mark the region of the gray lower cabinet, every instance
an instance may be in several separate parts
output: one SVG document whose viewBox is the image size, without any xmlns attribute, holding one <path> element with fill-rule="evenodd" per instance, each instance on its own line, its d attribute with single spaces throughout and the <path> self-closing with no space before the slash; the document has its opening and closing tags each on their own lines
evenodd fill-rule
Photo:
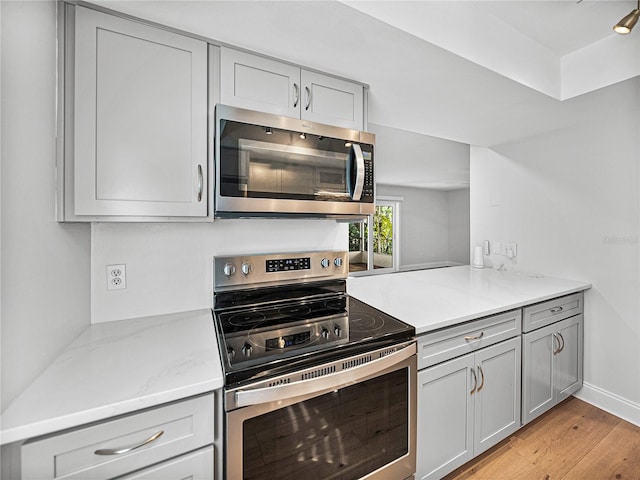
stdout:
<svg viewBox="0 0 640 480">
<path fill-rule="evenodd" d="M 125 220 L 140 217 L 206 218 L 208 214 L 207 102 L 208 60 L 206 42 L 142 23 L 75 5 L 65 5 L 64 27 L 64 80 L 63 115 L 64 145 L 59 151 L 58 219 L 64 221 Z"/>
<path fill-rule="evenodd" d="M 423 480 L 440 478 L 513 433 L 520 427 L 521 343 L 518 336 L 422 370 L 418 374 L 417 478 Z"/>
<path fill-rule="evenodd" d="M 417 454 L 417 479 L 432 480 L 441 478 L 515 432 L 522 426 L 551 408 L 581 388 L 583 381 L 583 291 L 546 301 L 428 333 L 418 337 Z"/>
<path fill-rule="evenodd" d="M 211 480 L 215 478 L 214 423 L 214 394 L 210 393 L 71 430 L 29 440 L 19 447 L 19 459 L 12 471 L 10 478 L 25 480 L 104 480 L 119 478 L 142 480 L 177 480 L 187 478 L 195 480 Z"/>
<path fill-rule="evenodd" d="M 583 315 L 579 314 L 574 316 L 522 335 L 523 352 L 522 423 L 526 424 L 551 408 L 579 389 L 583 382 Z"/>
</svg>

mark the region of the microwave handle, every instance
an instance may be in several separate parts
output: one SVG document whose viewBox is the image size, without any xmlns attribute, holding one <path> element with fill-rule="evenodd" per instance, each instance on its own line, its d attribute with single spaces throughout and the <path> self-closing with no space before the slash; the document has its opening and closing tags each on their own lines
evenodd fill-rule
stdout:
<svg viewBox="0 0 640 480">
<path fill-rule="evenodd" d="M 385 370 L 401 363 L 416 353 L 415 343 L 393 353 L 367 363 L 336 373 L 290 383 L 267 387 L 247 390 L 239 390 L 235 392 L 235 408 L 243 407 L 273 402 L 287 398 L 293 398 L 304 395 L 312 394 L 344 385 L 358 382 L 374 374 Z"/>
<path fill-rule="evenodd" d="M 359 144 L 352 144 L 349 159 L 347 174 L 348 187 L 350 191 L 351 199 L 358 202 L 361 199 L 364 183 L 365 170 L 364 165 L 364 159 L 362 150 Z M 352 177 L 355 171 L 355 178 Z"/>
</svg>

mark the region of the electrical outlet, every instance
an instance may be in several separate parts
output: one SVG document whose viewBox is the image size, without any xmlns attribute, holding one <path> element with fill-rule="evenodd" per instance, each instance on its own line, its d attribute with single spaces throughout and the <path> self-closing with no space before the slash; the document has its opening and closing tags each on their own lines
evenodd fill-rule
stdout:
<svg viewBox="0 0 640 480">
<path fill-rule="evenodd" d="M 505 251 L 504 255 L 512 259 L 516 257 L 517 255 L 517 243 L 515 242 L 506 242 L 508 243 L 504 243 L 504 247 Z"/>
<path fill-rule="evenodd" d="M 107 265 L 107 290 L 126 289 L 126 264 L 119 264 L 117 265 Z"/>
</svg>

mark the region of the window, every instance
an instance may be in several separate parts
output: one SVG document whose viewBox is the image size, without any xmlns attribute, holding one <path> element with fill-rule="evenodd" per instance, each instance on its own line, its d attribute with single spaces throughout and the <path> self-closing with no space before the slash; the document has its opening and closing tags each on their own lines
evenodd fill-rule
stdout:
<svg viewBox="0 0 640 480">
<path fill-rule="evenodd" d="M 362 221 L 349 223 L 349 273 L 361 272 L 380 273 L 399 270 L 399 242 L 398 237 L 400 204 L 398 200 L 379 200 L 376 205 L 375 213 Z"/>
</svg>

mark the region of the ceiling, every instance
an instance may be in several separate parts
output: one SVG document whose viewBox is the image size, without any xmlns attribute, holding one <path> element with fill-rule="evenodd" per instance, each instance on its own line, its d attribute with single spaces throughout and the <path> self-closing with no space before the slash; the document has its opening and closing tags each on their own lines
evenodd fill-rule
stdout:
<svg viewBox="0 0 640 480">
<path fill-rule="evenodd" d="M 550 50 L 558 56 L 562 56 L 583 48 L 614 34 L 611 27 L 636 6 L 633 0 L 617 0 L 602 1 L 584 0 L 580 1 L 572 0 L 559 1 L 539 0 L 537 1 L 507 1 L 459 2 L 462 3 L 473 3 L 487 14 L 494 16 L 529 38 Z"/>
<path fill-rule="evenodd" d="M 637 108 L 640 103 L 640 27 L 627 36 L 614 34 L 611 27 L 634 7 L 633 1 L 460 1 L 342 1 L 326 0 L 280 1 L 148 0 L 138 1 L 94 0 L 97 4 L 225 43 L 369 84 L 369 121 L 375 124 L 474 145 L 492 147 L 615 114 L 621 108 Z M 420 165 L 416 164 L 416 170 L 407 174 L 406 183 L 419 176 Z"/>
<path fill-rule="evenodd" d="M 638 35 L 621 36 L 613 32 L 612 26 L 636 6 L 633 0 L 585 0 L 489 1 L 485 0 L 465 1 L 382 1 L 342 0 L 349 6 L 437 46 L 552 97 L 562 100 L 595 90 L 640 74 L 640 61 L 630 65 L 623 58 L 640 56 L 640 43 Z M 607 75 L 598 75 L 597 67 L 606 68 Z"/>
</svg>

